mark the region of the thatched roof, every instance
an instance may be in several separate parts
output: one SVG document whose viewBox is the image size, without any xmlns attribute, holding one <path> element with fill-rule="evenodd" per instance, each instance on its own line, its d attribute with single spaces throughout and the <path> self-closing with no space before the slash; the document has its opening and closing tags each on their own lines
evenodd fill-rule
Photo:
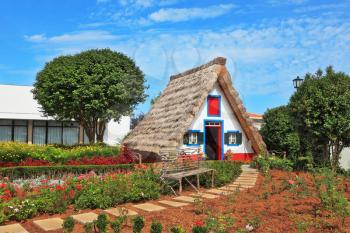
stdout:
<svg viewBox="0 0 350 233">
<path fill-rule="evenodd" d="M 163 151 L 168 151 L 175 150 L 180 144 L 182 137 L 187 131 L 195 117 L 199 112 L 200 108 L 204 103 L 209 93 L 218 82 L 250 142 L 251 141 L 255 153 L 266 152 L 266 147 L 259 133 L 256 128 L 252 126 L 250 119 L 236 91 L 232 86 L 230 75 L 225 66 L 226 62 L 226 58 L 218 57 L 208 63 L 176 75 L 170 76 L 170 81 L 160 97 L 154 104 L 151 110 L 145 117 L 131 132 L 124 141 L 131 149 L 146 152 L 151 152 L 159 154 Z"/>
</svg>

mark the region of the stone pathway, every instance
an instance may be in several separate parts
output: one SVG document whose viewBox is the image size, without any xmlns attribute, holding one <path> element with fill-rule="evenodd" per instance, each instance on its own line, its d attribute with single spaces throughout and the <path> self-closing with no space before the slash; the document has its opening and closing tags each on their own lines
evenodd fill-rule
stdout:
<svg viewBox="0 0 350 233">
<path fill-rule="evenodd" d="M 50 219 L 46 219 L 33 221 L 34 225 L 35 225 L 44 231 L 46 231 L 57 230 L 62 229 L 63 219 L 59 218 L 48 218 Z"/>
<path fill-rule="evenodd" d="M 227 195 L 234 192 L 238 189 L 242 191 L 251 188 L 255 186 L 258 175 L 258 171 L 255 169 L 249 168 L 249 165 L 242 165 L 242 172 L 238 178 L 232 183 L 222 187 L 209 189 L 199 193 L 192 193 L 187 196 L 179 196 L 172 199 L 174 200 L 159 200 L 158 203 L 164 205 L 162 206 L 148 202 L 141 204 L 132 205 L 132 207 L 148 212 L 161 211 L 167 209 L 165 206 L 176 208 L 186 206 L 192 204 L 198 198 L 214 199 L 220 197 L 220 195 Z M 44 231 L 49 231 L 62 229 L 63 218 L 50 218 L 46 219 L 33 221 L 34 226 L 35 225 Z M 104 212 L 117 217 L 121 215 L 133 216 L 138 214 L 137 212 L 123 207 L 118 209 L 118 207 L 104 210 Z M 72 215 L 73 219 L 78 223 L 83 224 L 96 220 L 98 215 L 92 212 L 82 214 Z M 0 226 L 0 233 L 29 233 L 19 224 L 12 224 L 10 225 Z"/>
</svg>

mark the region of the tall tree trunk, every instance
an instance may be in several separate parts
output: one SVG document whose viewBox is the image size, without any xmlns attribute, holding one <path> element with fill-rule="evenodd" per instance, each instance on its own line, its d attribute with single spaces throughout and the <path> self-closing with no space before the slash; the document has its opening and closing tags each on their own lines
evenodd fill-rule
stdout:
<svg viewBox="0 0 350 233">
<path fill-rule="evenodd" d="M 81 123 L 89 140 L 89 144 L 91 145 L 95 143 L 96 128 L 95 125 L 94 120 L 91 122 L 86 122 L 84 121 Z"/>
<path fill-rule="evenodd" d="M 104 135 L 106 127 L 106 123 L 108 123 L 104 120 L 98 122 L 97 133 L 97 142 L 102 143 L 103 143 L 104 139 Z"/>
</svg>

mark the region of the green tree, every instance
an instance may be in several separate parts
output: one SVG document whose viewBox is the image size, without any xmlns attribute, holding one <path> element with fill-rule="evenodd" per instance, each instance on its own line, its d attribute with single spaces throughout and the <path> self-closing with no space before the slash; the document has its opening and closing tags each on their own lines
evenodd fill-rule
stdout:
<svg viewBox="0 0 350 233">
<path fill-rule="evenodd" d="M 270 151 L 286 152 L 288 157 L 289 158 L 295 160 L 298 154 L 300 149 L 300 145 L 299 136 L 295 129 L 293 122 L 290 115 L 289 108 L 286 106 L 281 106 L 271 109 L 267 110 L 264 114 L 263 118 L 265 123 L 261 129 L 261 133 L 265 142 L 267 146 Z"/>
<path fill-rule="evenodd" d="M 322 145 L 323 151 L 323 159 L 330 161 L 333 170 L 337 169 L 339 165 L 340 154 L 344 146 L 350 146 L 350 77 L 342 72 L 335 72 L 332 67 L 327 67 L 325 74 L 322 70 L 318 70 L 315 74 L 306 74 L 303 84 L 301 85 L 291 98 L 289 106 L 295 123 L 296 124 L 300 135 L 303 135 L 303 140 L 311 140 L 311 145 Z"/>
<path fill-rule="evenodd" d="M 95 135 L 98 142 L 102 142 L 105 129 L 106 123 L 112 119 L 118 121 L 124 115 L 129 115 L 137 104 L 144 101 L 147 96 L 144 92 L 146 88 L 144 75 L 140 69 L 136 66 L 133 60 L 121 53 L 113 51 L 109 49 L 93 49 L 74 55 L 61 56 L 54 59 L 45 65 L 44 69 L 37 74 L 36 80 L 33 91 L 34 97 L 42 107 L 45 115 L 54 117 L 58 120 L 69 120 L 73 119 L 79 122 L 84 128 L 91 144 L 95 142 Z"/>
</svg>

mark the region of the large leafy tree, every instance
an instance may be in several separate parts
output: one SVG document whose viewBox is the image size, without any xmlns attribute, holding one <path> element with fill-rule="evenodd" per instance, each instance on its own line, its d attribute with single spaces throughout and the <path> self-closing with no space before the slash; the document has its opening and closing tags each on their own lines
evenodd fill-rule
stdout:
<svg viewBox="0 0 350 233">
<path fill-rule="evenodd" d="M 109 49 L 95 49 L 82 52 L 75 55 L 61 56 L 54 59 L 45 65 L 44 69 L 37 74 L 36 80 L 33 91 L 34 97 L 42 107 L 44 114 L 51 116 L 59 120 L 69 120 L 73 119 L 79 122 L 84 128 L 91 143 L 95 142 L 95 134 L 97 141 L 102 142 L 106 124 L 109 120 L 113 119 L 117 121 L 124 115 L 129 115 L 137 104 L 144 101 L 147 96 L 145 94 L 145 80 L 143 72 L 136 66 L 133 60 L 121 53 L 113 51 Z"/>
<path fill-rule="evenodd" d="M 339 165 L 340 154 L 344 146 L 350 146 L 350 77 L 342 72 L 335 72 L 332 67 L 327 67 L 325 72 L 319 70 L 314 74 L 306 74 L 305 80 L 292 97 L 291 97 L 289 105 L 294 121 L 297 126 L 299 133 L 304 136 L 300 140 L 312 140 L 312 143 L 323 146 L 323 154 L 324 160 L 329 160 L 334 171 Z"/>
<path fill-rule="evenodd" d="M 285 152 L 289 158 L 295 160 L 298 154 L 300 149 L 300 145 L 299 136 L 295 129 L 293 122 L 290 115 L 289 108 L 286 106 L 282 106 L 267 110 L 264 114 L 264 123 L 265 123 L 261 129 L 261 133 L 269 151 Z"/>
</svg>

